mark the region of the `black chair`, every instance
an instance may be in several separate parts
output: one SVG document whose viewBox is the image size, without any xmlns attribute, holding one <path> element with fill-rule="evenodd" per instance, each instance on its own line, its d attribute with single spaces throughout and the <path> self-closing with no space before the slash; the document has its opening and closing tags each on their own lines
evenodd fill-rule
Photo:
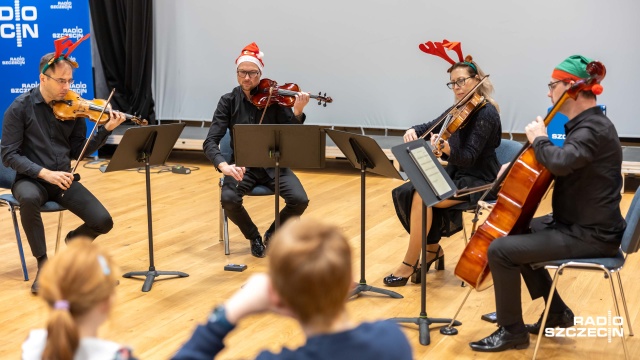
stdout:
<svg viewBox="0 0 640 360">
<path fill-rule="evenodd" d="M 219 179 L 220 195 L 219 222 L 219 227 L 220 241 L 224 241 L 224 245 L 225 255 L 230 255 L 229 244 L 228 219 L 222 206 L 221 199 L 222 187 L 224 183 L 224 175 Z M 233 150 L 230 145 L 230 134 L 228 130 L 227 132 L 220 142 L 219 147 L 227 163 L 231 164 L 233 152 Z M 275 195 L 274 191 L 268 187 L 263 185 L 257 185 L 246 195 L 253 196 L 262 196 Z"/>
<path fill-rule="evenodd" d="M 23 275 L 25 282 L 29 280 L 22 244 L 21 236 L 16 213 L 20 208 L 20 204 L 11 193 L 0 195 L 0 204 L 5 204 L 8 206 L 12 216 L 15 234 L 20 258 L 22 266 Z M 0 162 L 0 188 L 11 189 L 15 179 L 16 174 L 14 170 L 6 167 Z M 42 206 L 41 211 L 44 212 L 61 212 L 67 209 L 53 201 L 48 201 Z M 58 222 L 57 236 L 55 248 L 55 252 L 57 253 L 61 235 L 61 221 Z"/>
<path fill-rule="evenodd" d="M 501 139 L 501 142 L 498 148 L 496 148 L 496 156 L 501 166 L 506 164 L 514 160 L 516 156 L 522 148 L 522 144 L 516 141 L 507 139 Z M 469 213 L 475 215 L 472 221 L 473 225 L 472 230 L 470 235 L 472 236 L 475 231 L 476 225 L 478 221 L 478 217 L 482 214 L 481 210 L 490 210 L 495 203 L 495 201 L 485 201 L 480 203 L 480 208 L 474 204 L 464 203 L 454 206 L 453 209 L 463 210 L 464 213 Z M 466 245 L 469 239 L 463 220 L 463 231 L 465 243 Z"/>
<path fill-rule="evenodd" d="M 626 216 L 627 227 L 624 233 L 619 251 L 614 257 L 583 259 L 566 259 L 543 262 L 532 264 L 532 268 L 537 269 L 544 267 L 546 269 L 555 269 L 552 285 L 550 292 L 549 299 L 551 299 L 559 278 L 566 269 L 570 269 L 601 272 L 604 274 L 604 278 L 609 280 L 612 298 L 617 317 L 620 318 L 620 314 L 613 275 L 616 275 L 630 337 L 634 335 L 621 280 L 620 273 L 629 255 L 638 251 L 640 244 L 640 188 L 636 192 Z M 619 325 L 622 334 L 621 338 L 625 355 L 625 360 L 629 358 L 628 351 L 624 334 L 624 327 L 622 323 Z M 545 327 L 541 326 L 536 343 L 533 358 L 535 360 L 539 346 Z M 546 323 L 550 307 L 546 306 L 543 315 L 542 324 Z"/>
</svg>

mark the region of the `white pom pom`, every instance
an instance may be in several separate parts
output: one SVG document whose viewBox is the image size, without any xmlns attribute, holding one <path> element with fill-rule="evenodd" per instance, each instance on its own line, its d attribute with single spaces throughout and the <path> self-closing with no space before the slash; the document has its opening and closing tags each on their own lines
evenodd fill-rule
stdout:
<svg viewBox="0 0 640 360">
<path fill-rule="evenodd" d="M 257 54 L 256 53 L 256 57 L 259 59 L 262 59 L 264 55 L 262 51 L 261 51 Z"/>
</svg>

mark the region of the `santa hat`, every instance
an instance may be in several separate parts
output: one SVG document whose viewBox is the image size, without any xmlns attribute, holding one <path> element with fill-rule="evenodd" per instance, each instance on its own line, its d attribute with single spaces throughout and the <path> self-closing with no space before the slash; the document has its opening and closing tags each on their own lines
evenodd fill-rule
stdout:
<svg viewBox="0 0 640 360">
<path fill-rule="evenodd" d="M 260 51 L 256 43 L 254 42 L 245 47 L 242 51 L 240 55 L 236 60 L 236 68 L 243 62 L 249 62 L 253 63 L 257 65 L 262 74 L 264 65 L 262 59 L 264 54 Z"/>
<path fill-rule="evenodd" d="M 587 65 L 593 61 L 593 60 L 580 55 L 572 55 L 567 58 L 554 69 L 551 77 L 555 79 L 568 81 L 570 80 L 577 81 L 590 78 L 590 75 L 587 71 Z M 594 94 L 599 95 L 603 89 L 601 85 L 597 83 L 586 86 L 583 90 L 586 91 L 592 91 Z"/>
</svg>

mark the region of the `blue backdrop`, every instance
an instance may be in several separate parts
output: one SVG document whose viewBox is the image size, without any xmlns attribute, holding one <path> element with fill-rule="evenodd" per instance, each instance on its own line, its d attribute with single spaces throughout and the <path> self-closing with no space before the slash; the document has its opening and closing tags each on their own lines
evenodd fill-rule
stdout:
<svg viewBox="0 0 640 360">
<path fill-rule="evenodd" d="M 557 113 L 552 119 L 547 127 L 547 131 L 550 140 L 554 145 L 562 147 L 566 135 L 564 125 L 568 122 L 568 117 L 561 113 Z M 604 113 L 606 114 L 606 105 L 599 105 Z M 550 111 L 552 107 L 548 107 L 548 111 Z"/>
<path fill-rule="evenodd" d="M 16 97 L 34 87 L 39 86 L 39 62 L 42 56 L 55 50 L 53 40 L 67 35 L 74 43 L 90 31 L 90 20 L 88 0 L 59 1 L 55 0 L 0 0 L 0 80 L 0 112 L 4 117 L 4 112 Z M 75 49 L 70 57 L 78 63 L 80 67 L 74 71 L 74 82 L 70 88 L 85 99 L 94 99 L 91 47 L 89 38 Z M 3 119 L 0 118 L 0 132 Z M 92 127 L 92 122 L 88 127 L 88 132 Z"/>
</svg>

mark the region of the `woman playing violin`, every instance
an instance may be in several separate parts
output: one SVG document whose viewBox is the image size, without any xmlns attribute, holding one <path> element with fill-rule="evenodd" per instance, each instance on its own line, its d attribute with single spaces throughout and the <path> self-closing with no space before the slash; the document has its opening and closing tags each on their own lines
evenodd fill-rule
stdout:
<svg viewBox="0 0 640 360">
<path fill-rule="evenodd" d="M 470 188 L 494 182 L 500 166 L 494 150 L 500 145 L 501 125 L 497 105 L 490 96 L 494 88 L 488 78 L 475 91 L 484 97 L 487 101 L 478 106 L 459 129 L 451 135 L 448 141 L 437 141 L 436 134 L 425 134 L 437 121 L 416 125 L 405 132 L 404 142 L 416 140 L 420 136 L 429 136 L 434 146 L 441 145 L 442 159 L 448 161 L 447 172 L 459 189 Z M 405 286 L 409 278 L 416 283 L 420 281 L 418 262 L 421 248 L 422 200 L 410 181 L 393 190 L 392 197 L 399 220 L 410 235 L 408 248 L 401 264 L 388 276 L 383 279 L 386 286 Z M 444 270 L 444 252 L 438 243 L 442 235 L 449 236 L 462 229 L 462 211 L 452 208 L 459 204 L 477 202 L 482 194 L 476 193 L 467 196 L 450 198 L 437 204 L 432 208 L 427 208 L 427 272 L 434 261 L 438 270 Z M 452 90 L 456 102 L 466 96 L 485 75 L 471 57 L 461 58 L 460 43 L 444 42 L 421 44 L 420 49 L 425 52 L 439 56 L 450 62 L 448 88 Z M 448 57 L 444 51 L 445 47 L 455 50 L 458 54 L 460 61 L 456 63 Z M 440 130 L 439 126 L 433 129 L 434 133 Z"/>
<path fill-rule="evenodd" d="M 84 223 L 67 235 L 67 240 L 77 236 L 84 236 L 92 239 L 111 230 L 113 222 L 109 213 L 95 196 L 78 181 L 73 181 L 71 170 L 71 159 L 78 159 L 86 141 L 86 124 L 83 118 L 66 121 L 57 119 L 51 106 L 52 101 L 64 99 L 73 81 L 73 69 L 78 67 L 77 63 L 67 58 L 73 48 L 65 47 L 65 39 L 61 37 L 62 42 L 56 41 L 56 53 L 49 53 L 42 57 L 40 64 L 39 86 L 17 97 L 5 112 L 2 131 L 2 162 L 17 172 L 12 192 L 20 204 L 21 221 L 33 255 L 38 261 L 38 272 L 47 259 L 45 232 L 40 213 L 42 205 L 47 201 L 55 201 L 82 219 Z M 110 119 L 89 141 L 86 153 L 92 153 L 105 143 L 111 131 L 126 119 L 122 113 L 112 111 Z M 30 291 L 35 293 L 39 290 L 37 274 Z M 69 49 L 65 55 L 61 54 L 64 49 Z"/>
</svg>

